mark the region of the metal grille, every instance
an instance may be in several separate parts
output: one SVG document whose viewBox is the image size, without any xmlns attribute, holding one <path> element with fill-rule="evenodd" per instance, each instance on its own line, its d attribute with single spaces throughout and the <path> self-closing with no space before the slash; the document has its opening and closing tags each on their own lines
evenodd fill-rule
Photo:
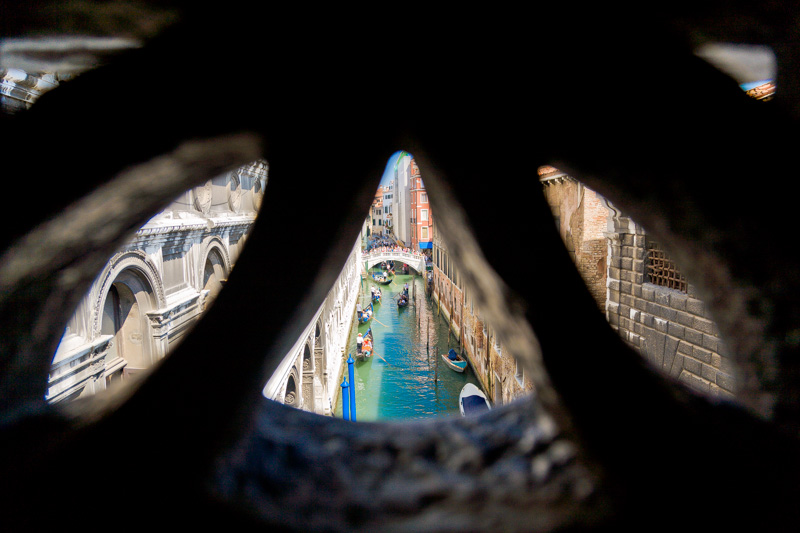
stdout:
<svg viewBox="0 0 800 533">
<path fill-rule="evenodd" d="M 654 242 L 648 242 L 647 247 L 647 269 L 650 282 L 657 285 L 686 292 L 687 292 L 687 283 L 685 277 L 681 275 L 676 266 L 669 258 L 663 250 Z"/>
</svg>

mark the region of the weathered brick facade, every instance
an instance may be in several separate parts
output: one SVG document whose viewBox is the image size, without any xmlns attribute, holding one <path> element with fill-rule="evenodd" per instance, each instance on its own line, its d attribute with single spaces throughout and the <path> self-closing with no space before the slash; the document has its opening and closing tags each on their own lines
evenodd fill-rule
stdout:
<svg viewBox="0 0 800 533">
<path fill-rule="evenodd" d="M 549 166 L 545 171 L 541 173 L 545 197 L 554 215 L 559 232 L 578 269 L 600 309 L 604 309 L 606 296 L 607 246 L 605 232 L 607 228 L 608 212 L 601 197 L 575 180 Z"/>
<path fill-rule="evenodd" d="M 488 398 L 496 405 L 508 403 L 515 399 L 532 393 L 533 385 L 511 354 L 505 353 L 492 328 L 483 321 L 469 294 L 469 289 L 460 286 L 461 279 L 455 266 L 449 257 L 442 241 L 434 231 L 432 297 L 439 313 L 446 319 L 455 336 L 459 340 L 462 354 L 466 356 L 474 373 L 480 382 Z"/>
</svg>

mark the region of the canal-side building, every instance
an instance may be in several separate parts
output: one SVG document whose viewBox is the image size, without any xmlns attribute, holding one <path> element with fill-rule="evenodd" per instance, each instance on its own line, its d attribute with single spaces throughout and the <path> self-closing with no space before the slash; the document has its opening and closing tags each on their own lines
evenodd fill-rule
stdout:
<svg viewBox="0 0 800 533">
<path fill-rule="evenodd" d="M 382 235 L 384 228 L 383 203 L 384 188 L 380 186 L 377 190 L 370 209 L 370 230 L 369 235 Z"/>
<path fill-rule="evenodd" d="M 267 398 L 296 408 L 332 417 L 338 397 L 347 355 L 346 350 L 349 335 L 355 316 L 355 308 L 361 282 L 361 238 L 355 244 L 342 271 L 324 301 L 308 324 L 302 334 L 266 384 L 263 393 Z"/>
<path fill-rule="evenodd" d="M 733 398 L 736 391 L 732 363 L 720 338 L 719 332 L 707 307 L 698 296 L 693 285 L 682 274 L 679 268 L 657 242 L 650 237 L 641 226 L 617 211 L 608 217 L 608 244 L 610 261 L 608 271 L 606 315 L 613 328 L 631 345 L 637 349 L 654 367 L 682 382 L 694 390 L 714 396 Z"/>
<path fill-rule="evenodd" d="M 446 245 L 436 229 L 434 220 L 431 255 L 432 269 L 431 295 L 440 314 L 445 318 L 461 347 L 461 353 L 467 357 L 471 368 L 487 395 L 494 405 L 501 405 L 531 393 L 533 389 L 532 383 L 514 357 L 503 350 L 502 345 L 490 324 L 484 321 L 459 273 L 458 268 L 449 256 Z"/>
<path fill-rule="evenodd" d="M 550 166 L 539 167 L 538 174 L 561 237 L 585 282 L 614 330 L 656 368 L 700 392 L 716 396 L 732 397 L 736 391 L 730 361 L 720 340 L 718 331 L 705 305 L 697 296 L 694 289 L 665 252 L 643 229 L 604 198 L 571 177 Z"/>
<path fill-rule="evenodd" d="M 115 382 L 126 380 L 157 362 L 179 343 L 220 291 L 242 248 L 261 205 L 268 174 L 267 161 L 259 160 L 214 178 L 185 192 L 136 232 L 132 239 L 118 250 L 107 262 L 69 320 L 53 358 L 45 398 L 53 404 L 97 393 Z M 0 107 L 7 113 L 21 113 L 29 109 L 40 96 L 80 72 L 80 68 L 62 65 L 67 69 L 61 72 L 24 71 L 17 69 L 0 69 Z M 90 39 L 77 43 L 78 47 L 91 44 L 109 50 L 131 48 L 131 42 L 102 39 Z"/>
<path fill-rule="evenodd" d="M 411 213 L 411 170 L 412 158 L 407 152 L 401 152 L 395 163 L 394 169 L 392 207 L 393 225 L 394 236 L 397 240 L 399 245 L 406 247 L 410 245 L 412 236 Z"/>
<path fill-rule="evenodd" d="M 385 236 L 390 236 L 393 232 L 393 216 L 392 209 L 393 205 L 394 189 L 393 181 L 390 180 L 388 184 L 383 187 L 383 211 L 384 233 Z"/>
<path fill-rule="evenodd" d="M 432 249 L 432 241 L 433 227 L 432 216 L 427 192 L 423 183 L 419 169 L 413 157 L 410 163 L 410 181 L 411 185 L 410 192 L 410 208 L 411 236 L 410 247 L 414 250 L 428 250 Z"/>
<path fill-rule="evenodd" d="M 605 309 L 608 247 L 606 236 L 609 209 L 604 198 L 571 177 L 551 166 L 543 166 L 538 169 L 539 180 L 542 184 L 545 198 L 552 212 L 560 235 L 569 253 L 600 309 Z"/>
<path fill-rule="evenodd" d="M 93 394 L 142 371 L 162 358 L 181 341 L 223 286 L 241 251 L 261 204 L 267 180 L 268 166 L 263 159 L 217 177 L 183 194 L 136 232 L 133 238 L 108 261 L 70 319 L 53 360 L 46 397 L 51 402 L 59 402 Z"/>
</svg>

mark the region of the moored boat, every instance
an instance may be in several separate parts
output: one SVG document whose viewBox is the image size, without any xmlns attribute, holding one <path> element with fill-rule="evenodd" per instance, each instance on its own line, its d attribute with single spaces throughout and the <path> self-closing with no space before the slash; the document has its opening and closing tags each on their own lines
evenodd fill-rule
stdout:
<svg viewBox="0 0 800 533">
<path fill-rule="evenodd" d="M 491 409 L 488 401 L 484 393 L 472 383 L 466 383 L 462 389 L 459 398 L 459 405 L 462 416 L 469 416 L 476 415 Z"/>
<path fill-rule="evenodd" d="M 445 363 L 452 369 L 457 372 L 462 373 L 466 369 L 468 362 L 456 353 L 454 349 L 450 349 L 448 354 L 442 354 L 441 356 Z"/>
</svg>

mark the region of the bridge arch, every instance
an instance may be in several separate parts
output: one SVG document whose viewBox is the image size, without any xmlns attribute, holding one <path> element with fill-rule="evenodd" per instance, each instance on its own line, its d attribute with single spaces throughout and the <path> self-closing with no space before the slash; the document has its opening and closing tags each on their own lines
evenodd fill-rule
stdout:
<svg viewBox="0 0 800 533">
<path fill-rule="evenodd" d="M 373 251 L 363 254 L 362 259 L 367 271 L 374 266 L 384 261 L 388 261 L 401 262 L 406 264 L 420 274 L 425 272 L 426 266 L 425 256 L 417 253 L 409 252 L 398 250 L 373 250 Z"/>
</svg>

